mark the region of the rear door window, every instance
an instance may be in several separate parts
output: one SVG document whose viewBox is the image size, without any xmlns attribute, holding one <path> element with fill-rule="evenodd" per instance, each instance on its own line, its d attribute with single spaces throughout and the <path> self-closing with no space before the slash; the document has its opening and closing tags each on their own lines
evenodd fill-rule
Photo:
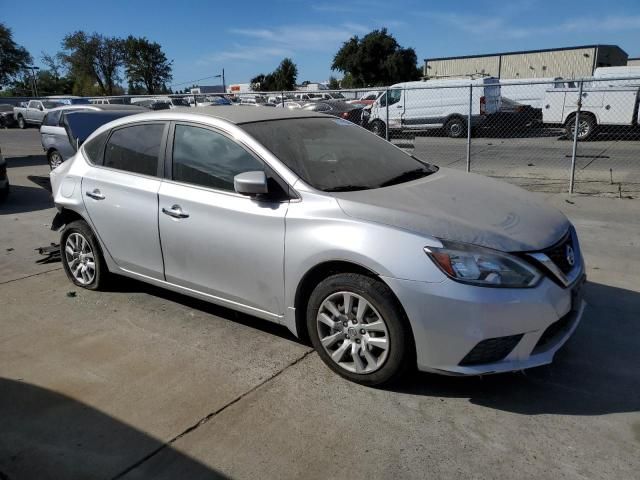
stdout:
<svg viewBox="0 0 640 480">
<path fill-rule="evenodd" d="M 114 130 L 107 143 L 104 155 L 104 166 L 133 173 L 155 176 L 159 175 L 159 158 L 165 126 L 164 122 L 163 123 L 142 124 L 124 127 Z"/>
<path fill-rule="evenodd" d="M 95 165 L 102 165 L 104 156 L 105 144 L 110 132 L 108 131 L 97 136 L 89 141 L 84 145 L 84 149 L 85 155 L 90 162 Z"/>
</svg>

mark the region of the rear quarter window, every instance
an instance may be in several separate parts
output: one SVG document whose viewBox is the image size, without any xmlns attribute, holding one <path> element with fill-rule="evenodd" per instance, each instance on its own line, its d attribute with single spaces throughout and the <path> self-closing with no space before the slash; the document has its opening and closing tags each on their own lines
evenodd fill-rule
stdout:
<svg viewBox="0 0 640 480">
<path fill-rule="evenodd" d="M 84 149 L 85 156 L 89 161 L 89 162 L 95 165 L 102 165 L 103 163 L 105 144 L 110 132 L 108 131 L 97 136 L 86 143 L 85 142 Z"/>
</svg>

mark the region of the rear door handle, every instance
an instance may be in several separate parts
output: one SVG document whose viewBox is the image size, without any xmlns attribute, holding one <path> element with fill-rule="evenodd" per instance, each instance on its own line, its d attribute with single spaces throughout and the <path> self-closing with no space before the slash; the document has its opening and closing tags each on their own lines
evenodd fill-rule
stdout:
<svg viewBox="0 0 640 480">
<path fill-rule="evenodd" d="M 95 189 L 91 192 L 86 192 L 86 194 L 87 196 L 96 200 L 101 200 L 105 199 L 105 196 L 102 194 L 101 193 L 99 189 Z"/>
<path fill-rule="evenodd" d="M 179 205 L 173 205 L 170 209 L 162 208 L 162 213 L 163 213 L 172 217 L 177 218 L 188 218 L 189 216 L 190 215 L 183 211 Z"/>
</svg>

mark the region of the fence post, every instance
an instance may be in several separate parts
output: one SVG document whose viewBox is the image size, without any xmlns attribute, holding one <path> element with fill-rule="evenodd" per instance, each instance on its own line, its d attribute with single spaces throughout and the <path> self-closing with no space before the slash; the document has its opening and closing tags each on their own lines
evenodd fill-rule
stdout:
<svg viewBox="0 0 640 480">
<path fill-rule="evenodd" d="M 467 145 L 466 168 L 466 172 L 470 172 L 471 162 L 471 144 L 472 122 L 472 114 L 473 92 L 473 86 L 471 83 L 469 86 L 469 107 L 467 123 Z"/>
<path fill-rule="evenodd" d="M 284 91 L 281 91 L 281 104 L 283 108 L 284 106 Z"/>
<path fill-rule="evenodd" d="M 570 177 L 569 192 L 571 194 L 573 194 L 574 188 L 577 147 L 579 126 L 581 107 L 582 107 L 582 103 L 583 85 L 584 81 L 580 79 L 579 85 L 577 105 L 577 109 L 575 117 L 574 132 L 573 144 L 572 148 L 571 167 Z"/>
<path fill-rule="evenodd" d="M 386 119 L 386 123 L 385 134 L 386 139 L 388 142 L 390 137 L 389 130 L 390 130 L 389 125 L 389 90 L 387 87 L 385 94 Z"/>
</svg>

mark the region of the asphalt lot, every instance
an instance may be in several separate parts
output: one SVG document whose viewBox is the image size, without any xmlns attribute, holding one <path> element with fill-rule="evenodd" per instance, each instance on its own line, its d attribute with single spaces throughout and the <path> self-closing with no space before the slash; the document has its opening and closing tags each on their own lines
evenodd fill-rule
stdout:
<svg viewBox="0 0 640 480">
<path fill-rule="evenodd" d="M 547 193 L 557 193 L 568 192 L 573 142 L 562 137 L 559 130 L 544 129 L 536 130 L 529 130 L 527 135 L 514 138 L 504 138 L 498 135 L 473 136 L 471 150 L 471 171 L 477 173 L 503 179 L 531 190 Z M 640 197 L 640 138 L 627 132 L 609 135 L 601 134 L 594 141 L 579 142 L 576 160 L 575 193 L 631 196 Z M 461 169 L 466 169 L 466 139 L 451 139 L 434 133 L 413 137 L 409 136 L 391 139 L 394 143 L 410 151 L 418 157 L 438 165 Z"/>
<path fill-rule="evenodd" d="M 48 167 L 39 147 L 37 129 L 0 131 L 0 142 L 14 191 L 0 210 L 0 479 L 37 478 L 444 478 L 535 478 L 539 479 L 636 478 L 640 467 L 640 285 L 640 202 L 636 200 L 545 194 L 546 200 L 566 213 L 577 227 L 588 267 L 587 308 L 582 324 L 551 366 L 518 373 L 476 378 L 454 378 L 416 373 L 393 388 L 373 389 L 352 384 L 331 373 L 311 349 L 295 340 L 285 328 L 130 280 L 118 280 L 108 292 L 89 292 L 69 284 L 59 263 L 38 264 L 35 248 L 58 240 L 48 228 L 54 212 L 46 186 Z M 445 139 L 425 137 L 423 147 Z"/>
</svg>

